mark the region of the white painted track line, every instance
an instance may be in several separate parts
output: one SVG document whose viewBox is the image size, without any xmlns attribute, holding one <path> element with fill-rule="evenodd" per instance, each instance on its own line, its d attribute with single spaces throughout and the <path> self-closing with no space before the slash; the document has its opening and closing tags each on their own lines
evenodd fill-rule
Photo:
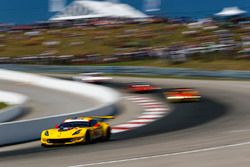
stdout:
<svg viewBox="0 0 250 167">
<path fill-rule="evenodd" d="M 230 148 L 233 147 L 238 147 L 248 145 L 250 145 L 250 142 L 242 142 L 244 143 L 239 143 L 227 145 L 225 145 L 213 147 L 199 149 L 186 151 L 171 153 L 161 154 L 149 156 L 146 156 L 123 159 L 115 160 L 106 161 L 90 163 L 86 164 L 82 164 L 78 165 L 68 166 L 69 167 L 83 167 L 94 166 L 98 166 L 112 164 L 124 163 L 126 162 L 137 161 L 150 159 L 161 158 L 175 156 L 183 155 L 188 154 L 192 154 L 204 152 L 213 151 Z"/>
</svg>

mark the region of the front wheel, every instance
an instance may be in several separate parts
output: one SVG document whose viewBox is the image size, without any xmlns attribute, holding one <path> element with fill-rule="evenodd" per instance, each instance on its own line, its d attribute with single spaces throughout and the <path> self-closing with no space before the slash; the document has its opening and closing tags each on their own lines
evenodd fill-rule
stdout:
<svg viewBox="0 0 250 167">
<path fill-rule="evenodd" d="M 92 141 L 91 135 L 89 131 L 87 131 L 85 137 L 85 142 L 86 144 L 90 144 Z"/>
<path fill-rule="evenodd" d="M 46 148 L 50 147 L 49 146 L 45 144 L 41 144 L 41 147 Z"/>
</svg>

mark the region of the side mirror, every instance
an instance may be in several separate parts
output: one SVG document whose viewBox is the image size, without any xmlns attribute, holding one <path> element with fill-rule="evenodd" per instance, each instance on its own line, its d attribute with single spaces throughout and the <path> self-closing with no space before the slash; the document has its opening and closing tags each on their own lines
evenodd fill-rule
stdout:
<svg viewBox="0 0 250 167">
<path fill-rule="evenodd" d="M 96 127 L 100 127 L 100 125 L 101 124 L 97 123 L 93 126 Z"/>
</svg>

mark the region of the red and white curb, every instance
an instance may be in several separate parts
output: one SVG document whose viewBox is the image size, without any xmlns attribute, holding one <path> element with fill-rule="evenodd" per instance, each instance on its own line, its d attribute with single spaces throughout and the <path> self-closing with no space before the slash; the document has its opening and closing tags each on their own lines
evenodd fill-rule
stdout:
<svg viewBox="0 0 250 167">
<path fill-rule="evenodd" d="M 129 96 L 125 97 L 122 97 L 125 99 L 136 103 L 143 108 L 144 112 L 139 116 L 133 120 L 129 121 L 126 123 L 118 125 L 113 126 L 112 129 L 112 133 L 119 133 L 135 129 L 136 128 L 144 126 L 153 122 L 163 117 L 169 113 L 169 108 L 163 103 L 152 98 L 147 97 L 133 96 Z"/>
</svg>

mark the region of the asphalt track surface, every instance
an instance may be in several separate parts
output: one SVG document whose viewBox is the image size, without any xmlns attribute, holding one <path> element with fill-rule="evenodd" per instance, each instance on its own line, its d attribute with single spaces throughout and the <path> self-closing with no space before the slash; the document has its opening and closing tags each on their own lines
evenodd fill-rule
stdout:
<svg viewBox="0 0 250 167">
<path fill-rule="evenodd" d="M 224 166 L 228 167 L 241 166 L 246 167 L 250 165 L 250 106 L 249 102 L 250 96 L 250 82 L 246 81 L 217 81 L 195 80 L 163 79 L 152 79 L 116 78 L 116 81 L 122 82 L 147 80 L 167 88 L 176 87 L 194 87 L 199 89 L 204 97 L 200 103 L 184 103 L 171 105 L 172 113 L 158 121 L 139 129 L 119 135 L 113 136 L 112 141 L 104 143 L 96 143 L 88 145 L 81 145 L 65 147 L 42 148 L 36 143 L 27 143 L 25 147 L 17 148 L 13 150 L 4 151 L 0 153 L 0 166 L 6 167 L 11 166 L 29 166 L 78 167 L 90 166 L 113 167 L 125 167 L 129 166 L 144 167 L 161 166 L 182 167 L 186 166 L 191 167 Z M 153 95 L 163 99 L 162 95 L 157 93 Z"/>
<path fill-rule="evenodd" d="M 22 115 L 15 119 L 16 120 L 24 120 L 41 117 L 69 113 L 79 111 L 93 107 L 101 103 L 99 103 L 86 97 L 86 98 L 81 96 L 81 97 L 77 95 L 59 91 L 56 91 L 51 89 L 47 89 L 26 84 L 12 82 L 4 81 L 0 80 L 0 89 L 3 90 L 19 93 L 27 96 L 29 99 L 26 105 L 26 111 L 24 111 L 23 115 Z"/>
</svg>

